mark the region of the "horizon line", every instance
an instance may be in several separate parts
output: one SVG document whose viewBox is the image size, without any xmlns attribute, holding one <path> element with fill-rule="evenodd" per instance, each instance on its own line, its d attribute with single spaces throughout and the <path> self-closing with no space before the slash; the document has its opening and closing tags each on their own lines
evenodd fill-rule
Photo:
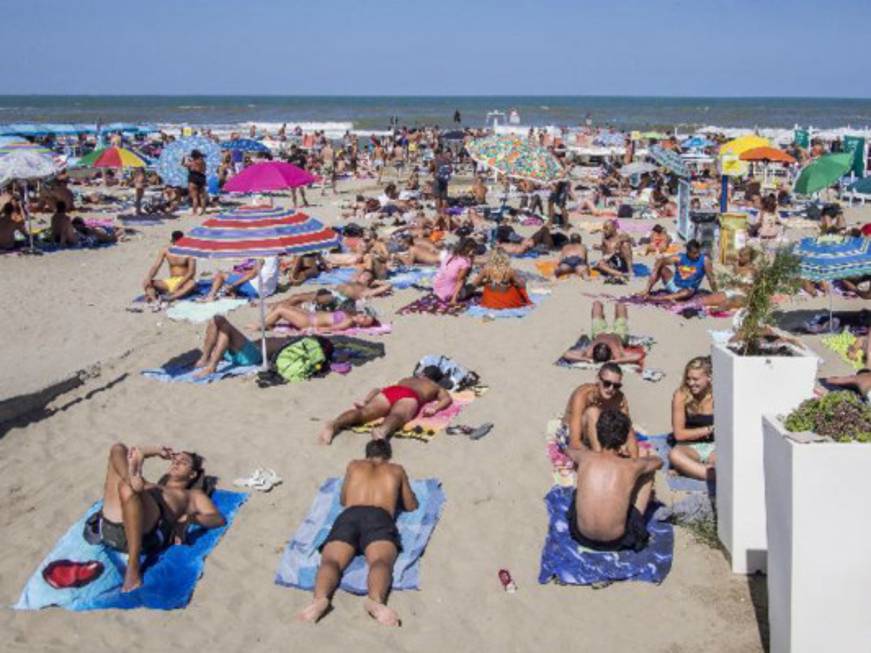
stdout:
<svg viewBox="0 0 871 653">
<path fill-rule="evenodd" d="M 189 97 L 218 97 L 222 98 L 249 97 L 280 98 L 437 98 L 458 99 L 481 98 L 607 98 L 634 99 L 715 99 L 752 100 L 828 100 L 871 101 L 871 97 L 808 95 L 683 95 L 609 94 L 506 94 L 502 93 L 490 94 L 446 94 L 442 95 L 421 93 L 417 94 L 341 94 L 335 93 L 287 94 L 265 93 L 109 93 L 41 93 L 0 93 L 0 98 L 29 97 L 153 97 L 166 98 Z"/>
</svg>

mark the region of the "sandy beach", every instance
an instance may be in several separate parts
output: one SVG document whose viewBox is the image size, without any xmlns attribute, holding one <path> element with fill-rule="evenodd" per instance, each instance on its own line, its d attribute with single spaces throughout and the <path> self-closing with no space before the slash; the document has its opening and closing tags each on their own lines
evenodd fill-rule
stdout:
<svg viewBox="0 0 871 653">
<path fill-rule="evenodd" d="M 15 398 L 37 409 L 4 424 L 0 433 L 0 523 L 4 545 L 0 551 L 0 603 L 9 607 L 52 544 L 99 495 L 111 443 L 164 443 L 201 452 L 223 488 L 260 466 L 273 467 L 285 481 L 268 494 L 253 494 L 208 560 L 188 608 L 174 611 L 30 612 L 0 609 L 0 648 L 10 651 L 166 649 L 166 632 L 182 633 L 172 645 L 179 650 L 285 650 L 514 651 L 571 649 L 744 652 L 764 650 L 767 628 L 765 578 L 732 575 L 723 552 L 696 540 L 686 528 L 675 528 L 674 564 L 663 585 L 627 582 L 599 590 L 537 583 L 540 554 L 548 523 L 543 497 L 553 482 L 545 449 L 545 422 L 561 415 L 570 392 L 595 373 L 556 367 L 552 362 L 589 327 L 591 299 L 582 292 L 625 294 L 643 289 L 641 279 L 619 288 L 574 279 L 544 284 L 551 292 L 527 318 L 489 321 L 464 317 L 394 314 L 420 292 L 404 289 L 375 303 L 394 328 L 392 334 L 376 337 L 386 345 L 388 355 L 348 374 L 261 390 L 251 378 L 226 380 L 206 386 L 158 383 L 139 374 L 201 344 L 203 326 L 169 320 L 164 313 L 131 313 L 126 310 L 152 260 L 173 229 L 189 229 L 201 219 L 187 216 L 158 225 L 138 227 L 125 243 L 101 250 L 0 257 L 0 274 L 6 281 L 2 299 L 0 400 Z M 321 423 L 370 390 L 409 374 L 421 355 L 444 353 L 478 372 L 490 391 L 463 411 L 463 423 L 494 422 L 493 432 L 479 442 L 440 433 L 430 442 L 394 440 L 394 457 L 415 478 L 439 478 L 448 500 L 422 563 L 421 592 L 395 592 L 390 602 L 403 618 L 403 628 L 387 632 L 367 617 L 358 598 L 338 592 L 333 613 L 317 626 L 295 624 L 292 616 L 309 601 L 309 594 L 273 584 L 281 551 L 305 515 L 322 480 L 343 474 L 348 460 L 361 456 L 367 436 L 343 432 L 329 448 L 315 443 Z M 687 359 L 710 351 L 709 329 L 729 329 L 729 319 L 684 319 L 653 307 L 630 307 L 631 332 L 656 338 L 647 363 L 666 372 L 656 384 L 628 372 L 623 380 L 636 426 L 653 435 L 670 430 L 670 402 Z M 310 192 L 311 214 L 330 224 L 339 224 L 339 202 L 356 192 L 376 189 L 371 182 L 342 182 L 337 198 Z M 87 369 L 81 384 L 41 406 L 36 399 L 40 391 Z M 823 361 L 821 374 L 846 372 L 846 366 L 814 336 L 805 339 Z M 827 307 L 827 299 L 794 299 L 782 310 L 807 312 Z M 496 576 L 499 568 L 509 568 L 519 588 L 516 594 L 504 593 Z M 256 321 L 256 309 L 249 305 L 230 314 L 241 325 Z M 847 209 L 850 223 L 869 221 L 871 209 Z M 675 499 L 659 475 L 656 492 L 665 503 Z M 858 302 L 836 297 L 835 308 L 856 308 Z M 533 272 L 531 261 L 517 261 L 517 268 Z"/>
</svg>

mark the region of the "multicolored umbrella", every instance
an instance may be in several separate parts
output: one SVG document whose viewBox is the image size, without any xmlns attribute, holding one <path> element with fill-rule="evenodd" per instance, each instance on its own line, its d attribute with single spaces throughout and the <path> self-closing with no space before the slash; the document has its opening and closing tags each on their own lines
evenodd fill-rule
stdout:
<svg viewBox="0 0 871 653">
<path fill-rule="evenodd" d="M 800 269 L 800 276 L 811 281 L 827 281 L 858 277 L 871 273 L 871 239 L 863 238 L 835 236 L 826 236 L 818 238 L 804 238 L 794 247 L 794 253 L 801 258 Z"/>
<path fill-rule="evenodd" d="M 306 186 L 315 182 L 319 179 L 299 167 L 284 162 L 268 161 L 249 166 L 226 182 L 223 188 L 224 192 L 250 193 L 275 191 Z"/>
<path fill-rule="evenodd" d="M 753 134 L 749 134 L 732 140 L 722 145 L 719 151 L 720 155 L 729 154 L 737 156 L 748 150 L 755 148 L 770 146 L 770 142 L 764 138 Z"/>
<path fill-rule="evenodd" d="M 680 155 L 673 151 L 665 149 L 658 145 L 652 145 L 648 151 L 649 155 L 653 158 L 656 163 L 665 168 L 670 172 L 680 177 L 689 178 L 691 175 L 691 171 L 680 156 Z"/>
<path fill-rule="evenodd" d="M 502 135 L 488 137 L 473 141 L 467 145 L 467 150 L 473 160 L 500 173 L 513 178 L 529 180 L 542 183 L 547 183 L 563 179 L 568 175 L 557 159 L 548 149 L 532 145 L 516 136 Z"/>
<path fill-rule="evenodd" d="M 188 169 L 182 166 L 183 159 L 189 156 L 193 150 L 197 150 L 204 155 L 206 162 L 206 176 L 210 177 L 216 175 L 221 162 L 222 151 L 216 143 L 201 136 L 194 136 L 175 141 L 163 148 L 157 166 L 158 173 L 165 184 L 170 186 L 183 187 L 187 185 Z"/>
<path fill-rule="evenodd" d="M 337 233 L 306 214 L 280 208 L 266 209 L 251 207 L 222 214 L 208 219 L 199 227 L 194 228 L 184 237 L 178 240 L 169 250 L 170 254 L 203 258 L 231 258 L 268 257 L 286 254 L 301 254 L 332 249 L 340 244 Z M 260 302 L 262 370 L 267 368 L 265 325 L 265 300 L 261 293 Z"/>
<path fill-rule="evenodd" d="M 130 150 L 113 146 L 106 148 L 96 150 L 80 158 L 77 165 L 82 166 L 100 168 L 146 167 L 147 163 L 143 158 Z"/>
<path fill-rule="evenodd" d="M 264 257 L 288 254 L 298 254 L 331 249 L 339 245 L 339 238 L 336 232 L 306 214 L 289 209 L 275 208 L 271 209 L 247 208 L 217 215 L 206 220 L 202 225 L 191 230 L 169 250 L 172 254 L 202 258 L 231 258 Z"/>
<path fill-rule="evenodd" d="M 742 161 L 753 161 L 774 162 L 788 164 L 792 164 L 796 163 L 796 159 L 784 151 L 772 147 L 764 146 L 749 149 L 741 153 L 738 158 Z"/>
<path fill-rule="evenodd" d="M 830 186 L 836 182 L 849 171 L 853 164 L 854 157 L 853 152 L 821 156 L 803 169 L 796 181 L 793 189 L 795 193 L 803 195 L 810 195 Z"/>
<path fill-rule="evenodd" d="M 244 152 L 270 153 L 270 149 L 262 142 L 252 139 L 244 139 L 240 138 L 221 143 L 221 148 L 225 150 L 236 150 Z"/>
</svg>

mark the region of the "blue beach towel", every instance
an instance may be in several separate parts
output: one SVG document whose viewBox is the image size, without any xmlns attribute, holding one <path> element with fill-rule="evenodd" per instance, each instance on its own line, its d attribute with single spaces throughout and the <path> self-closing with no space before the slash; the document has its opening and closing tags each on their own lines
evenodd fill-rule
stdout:
<svg viewBox="0 0 871 653">
<path fill-rule="evenodd" d="M 668 434 L 651 436 L 646 436 L 639 434 L 637 436 L 640 442 L 647 441 L 654 449 L 663 462 L 663 466 L 662 470 L 664 474 L 670 489 L 677 491 L 690 492 L 705 492 L 713 495 L 715 492 L 714 484 L 704 481 L 683 476 L 669 473 L 670 467 L 668 456 L 671 447 L 668 444 Z"/>
<path fill-rule="evenodd" d="M 472 317 L 510 318 L 522 318 L 530 314 L 543 299 L 544 295 L 530 293 L 529 297 L 532 304 L 524 307 L 498 310 L 485 307 L 478 304 L 471 305 L 466 312 L 465 315 Z"/>
<path fill-rule="evenodd" d="M 539 584 L 545 584 L 553 580 L 560 584 L 587 585 L 602 582 L 630 580 L 661 583 L 670 571 L 673 557 L 674 537 L 672 524 L 653 520 L 652 516 L 657 506 L 651 503 L 645 516 L 650 537 L 647 547 L 639 553 L 631 550 L 615 552 L 603 552 L 586 549 L 577 544 L 570 536 L 567 516 L 574 488 L 554 486 L 545 497 L 549 518 L 549 529 L 542 552 Z"/>
<path fill-rule="evenodd" d="M 73 611 L 144 608 L 168 610 L 182 608 L 188 604 L 202 572 L 206 556 L 211 552 L 232 522 L 238 510 L 248 497 L 246 493 L 216 490 L 211 498 L 228 523 L 225 527 L 210 530 L 197 528 L 190 533 L 187 545 L 171 546 L 153 557 L 147 558 L 143 566 L 143 586 L 127 594 L 120 591 L 126 567 L 127 556 L 103 545 L 90 545 L 82 538 L 86 518 L 100 509 L 102 502 L 98 501 L 63 536 L 28 581 L 15 607 L 20 610 L 33 610 L 56 606 Z M 80 588 L 54 589 L 43 579 L 42 571 L 49 563 L 63 559 L 78 561 L 99 561 L 104 567 L 102 574 L 89 584 Z"/>
<path fill-rule="evenodd" d="M 336 518 L 342 510 L 339 500 L 342 483 L 340 478 L 329 478 L 322 484 L 308 514 L 285 549 L 275 577 L 275 584 L 306 590 L 313 590 L 320 558 L 319 547 L 326 538 Z M 445 498 L 439 481 L 434 478 L 410 482 L 419 502 L 419 507 L 415 512 L 400 512 L 397 522 L 402 548 L 395 563 L 393 573 L 393 590 L 419 590 L 420 559 L 438 521 Z M 356 557 L 345 571 L 340 584 L 341 589 L 356 595 L 367 594 L 366 581 L 368 571 L 364 558 L 361 554 Z"/>
<path fill-rule="evenodd" d="M 651 272 L 650 268 L 646 264 L 642 263 L 633 263 L 633 272 L 634 276 L 639 277 L 646 277 L 650 276 Z"/>
<path fill-rule="evenodd" d="M 167 383 L 181 382 L 185 383 L 206 384 L 229 377 L 253 375 L 259 370 L 259 366 L 235 366 L 227 360 L 221 360 L 218 365 L 217 370 L 213 373 L 201 378 L 194 378 L 195 369 L 192 362 L 187 363 L 169 364 L 159 368 L 141 370 L 142 375 L 148 378 Z"/>
<path fill-rule="evenodd" d="M 224 315 L 248 303 L 247 299 L 223 298 L 210 302 L 201 302 L 190 300 L 184 300 L 173 303 L 166 311 L 167 318 L 177 321 L 186 321 L 194 323 L 201 323 L 206 322 L 218 315 Z"/>
<path fill-rule="evenodd" d="M 400 290 L 415 287 L 431 287 L 432 281 L 436 273 L 436 269 L 432 267 L 412 266 L 399 268 L 389 276 L 388 281 L 395 289 Z"/>
<path fill-rule="evenodd" d="M 204 297 L 208 295 L 212 286 L 212 281 L 208 279 L 204 279 L 198 281 L 192 294 L 187 296 L 187 299 L 193 298 Z M 144 294 L 141 294 L 133 299 L 134 303 L 146 302 L 146 298 Z"/>
</svg>

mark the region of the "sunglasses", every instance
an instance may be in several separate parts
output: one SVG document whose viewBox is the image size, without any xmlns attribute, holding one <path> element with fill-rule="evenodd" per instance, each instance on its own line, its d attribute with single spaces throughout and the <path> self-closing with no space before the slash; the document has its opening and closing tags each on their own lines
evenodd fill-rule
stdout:
<svg viewBox="0 0 871 653">
<path fill-rule="evenodd" d="M 614 382 L 606 380 L 599 378 L 599 382 L 602 384 L 603 388 L 608 389 L 612 388 L 619 391 L 622 387 L 622 382 Z"/>
</svg>

